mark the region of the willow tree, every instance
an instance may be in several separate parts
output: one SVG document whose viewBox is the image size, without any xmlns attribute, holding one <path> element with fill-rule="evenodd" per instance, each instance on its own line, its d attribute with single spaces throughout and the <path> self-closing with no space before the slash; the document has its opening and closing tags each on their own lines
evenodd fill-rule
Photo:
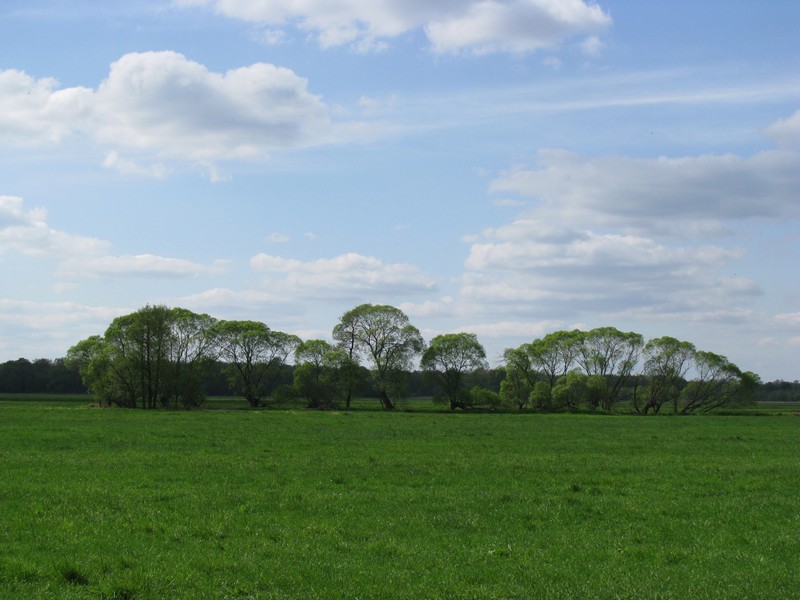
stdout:
<svg viewBox="0 0 800 600">
<path fill-rule="evenodd" d="M 133 313 L 118 317 L 112 321 L 103 336 L 92 336 L 69 349 L 67 356 L 68 363 L 78 369 L 85 384 L 101 403 L 132 408 L 155 408 L 171 406 L 195 406 L 202 401 L 202 385 L 204 369 L 213 357 L 209 331 L 214 320 L 207 315 L 199 315 L 185 309 L 162 306 L 146 306 Z"/>
<path fill-rule="evenodd" d="M 589 379 L 589 402 L 595 407 L 599 405 L 604 409 L 610 411 L 619 398 L 621 390 L 632 374 L 638 362 L 643 343 L 643 335 L 632 332 L 622 332 L 613 327 L 600 327 L 581 334 L 576 345 L 575 359 Z"/>
<path fill-rule="evenodd" d="M 349 342 L 353 358 L 360 356 L 371 362 L 373 381 L 384 409 L 392 409 L 396 406 L 392 396 L 399 394 L 403 386 L 405 373 L 412 368 L 412 359 L 421 353 L 424 347 L 424 342 L 417 328 L 410 324 L 408 317 L 398 308 L 387 305 L 362 304 L 343 314 L 333 333 L 335 338 L 346 348 Z"/>
<path fill-rule="evenodd" d="M 254 408 L 261 406 L 272 391 L 287 360 L 302 341 L 297 336 L 270 329 L 266 324 L 254 321 L 219 321 L 213 328 L 214 339 L 219 357 L 224 363 L 231 387 L 246 399 L 249 405 Z"/>
<path fill-rule="evenodd" d="M 678 404 L 681 392 L 686 383 L 685 377 L 691 365 L 695 350 L 694 344 L 667 336 L 649 340 L 643 349 L 644 363 L 644 374 L 648 380 L 644 406 L 640 409 L 636 406 L 644 415 L 650 412 L 658 413 L 664 404 L 668 403 L 672 404 L 674 413 L 678 413 Z"/>
<path fill-rule="evenodd" d="M 454 333 L 440 335 L 433 338 L 423 353 L 420 366 L 423 370 L 435 378 L 448 400 L 451 409 L 462 408 L 468 408 L 473 403 L 463 389 L 464 380 L 469 373 L 482 368 L 488 368 L 485 349 L 478 341 L 476 334 L 466 333 Z"/>
</svg>

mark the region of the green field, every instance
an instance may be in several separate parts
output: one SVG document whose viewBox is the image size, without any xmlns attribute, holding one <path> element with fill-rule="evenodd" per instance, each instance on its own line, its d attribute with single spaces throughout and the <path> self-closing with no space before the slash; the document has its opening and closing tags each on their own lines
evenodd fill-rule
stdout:
<svg viewBox="0 0 800 600">
<path fill-rule="evenodd" d="M 84 398 L 30 401 L 0 398 L 0 598 L 800 598 L 800 418 L 793 416 L 658 417 L 357 411 L 343 412 L 218 410 L 165 412 L 89 408 Z"/>
</svg>

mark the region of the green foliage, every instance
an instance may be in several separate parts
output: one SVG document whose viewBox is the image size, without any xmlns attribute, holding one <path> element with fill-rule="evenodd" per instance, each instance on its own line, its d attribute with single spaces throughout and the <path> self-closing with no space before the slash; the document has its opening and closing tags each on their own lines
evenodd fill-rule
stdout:
<svg viewBox="0 0 800 600">
<path fill-rule="evenodd" d="M 553 409 L 553 404 L 552 389 L 548 381 L 543 380 L 536 382 L 536 383 L 530 393 L 529 398 L 530 404 L 534 407 L 539 410 L 547 411 Z"/>
<path fill-rule="evenodd" d="M 382 406 L 386 409 L 392 409 L 395 405 L 394 401 L 402 392 L 404 386 L 405 372 L 412 368 L 411 360 L 424 350 L 424 342 L 417 328 L 410 324 L 408 317 L 399 309 L 386 305 L 363 304 L 342 315 L 340 322 L 333 330 L 334 337 L 351 360 L 356 360 L 360 357 L 364 357 L 371 362 L 373 382 L 380 396 Z"/>
<path fill-rule="evenodd" d="M 465 408 L 474 408 L 494 410 L 503 407 L 503 401 L 499 393 L 487 389 L 479 386 L 474 386 L 469 390 L 468 400 L 468 404 L 464 405 Z"/>
<path fill-rule="evenodd" d="M 485 350 L 479 342 L 475 334 L 466 333 L 442 334 L 434 337 L 422 355 L 421 368 L 436 379 L 446 397 L 449 401 L 451 409 L 466 408 L 473 403 L 472 394 L 468 395 L 461 394 L 465 378 L 474 371 L 488 368 Z"/>
<path fill-rule="evenodd" d="M 588 396 L 588 377 L 583 373 L 578 370 L 572 370 L 562 377 L 558 379 L 551 393 L 554 405 L 557 407 L 566 409 L 570 411 L 576 411 L 586 400 Z"/>
<path fill-rule="evenodd" d="M 219 357 L 226 362 L 226 370 L 232 389 L 246 399 L 251 408 L 257 408 L 263 404 L 275 385 L 288 358 L 302 341 L 296 336 L 272 330 L 264 323 L 252 321 L 218 321 L 211 331 Z"/>
<path fill-rule="evenodd" d="M 135 312 L 114 319 L 103 336 L 93 336 L 76 344 L 67 353 L 66 363 L 79 371 L 85 385 L 101 403 L 131 408 L 190 407 L 199 405 L 203 400 L 202 386 L 212 358 L 210 330 L 216 320 L 206 315 L 199 315 L 185 309 L 160 306 L 147 306 Z"/>
</svg>

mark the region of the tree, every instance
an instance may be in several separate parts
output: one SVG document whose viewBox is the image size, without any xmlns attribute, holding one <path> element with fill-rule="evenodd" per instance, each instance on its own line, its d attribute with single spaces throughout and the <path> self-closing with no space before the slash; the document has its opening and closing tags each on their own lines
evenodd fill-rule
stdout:
<svg viewBox="0 0 800 600">
<path fill-rule="evenodd" d="M 501 388 L 501 394 L 506 402 L 513 402 L 521 409 L 531 403 L 539 409 L 550 409 L 553 403 L 551 393 L 558 379 L 565 376 L 573 365 L 577 345 L 583 333 L 576 331 L 557 331 L 513 349 L 506 349 L 503 354 L 506 365 L 506 379 L 508 383 Z"/>
<path fill-rule="evenodd" d="M 206 367 L 211 360 L 209 330 L 214 321 L 209 315 L 198 315 L 185 309 L 149 305 L 137 311 L 114 319 L 103 336 L 93 336 L 73 346 L 68 352 L 66 362 L 79 371 L 85 384 L 101 403 L 132 408 L 152 408 L 182 405 L 186 407 L 196 406 L 203 400 L 202 385 Z"/>
<path fill-rule="evenodd" d="M 265 397 L 269 395 L 286 361 L 301 341 L 297 336 L 271 330 L 265 323 L 251 321 L 223 321 L 216 322 L 212 330 L 218 355 L 226 364 L 226 369 L 232 389 L 244 397 L 252 408 L 260 407 Z"/>
<path fill-rule="evenodd" d="M 408 317 L 399 309 L 386 305 L 363 304 L 342 315 L 340 322 L 333 330 L 334 338 L 341 343 L 346 352 L 349 344 L 352 358 L 362 354 L 371 362 L 373 380 L 384 409 L 393 409 L 395 405 L 391 397 L 401 391 L 404 372 L 410 369 L 412 358 L 422 352 L 424 343 L 418 329 L 410 324 Z"/>
<path fill-rule="evenodd" d="M 557 407 L 573 411 L 577 410 L 582 402 L 586 401 L 588 390 L 587 383 L 588 377 L 578 369 L 573 369 L 563 376 L 559 378 L 552 390 L 552 398 Z"/>
<path fill-rule="evenodd" d="M 648 379 L 648 384 L 646 390 L 646 400 L 641 412 L 647 415 L 651 410 L 657 414 L 663 405 L 668 402 L 672 403 L 674 413 L 678 413 L 678 402 L 681 390 L 685 384 L 685 376 L 691 364 L 691 360 L 695 352 L 695 348 L 691 343 L 677 340 L 671 337 L 666 336 L 648 341 L 643 350 L 645 359 L 644 372 Z"/>
<path fill-rule="evenodd" d="M 345 354 L 351 366 L 348 372 L 353 376 L 342 381 L 345 398 L 345 406 L 349 409 L 351 405 L 352 397 L 358 383 L 358 368 L 359 363 L 357 334 L 359 325 L 359 320 L 353 310 L 343 315 L 339 322 L 333 329 L 332 336 L 338 346 Z"/>
<path fill-rule="evenodd" d="M 88 391 L 102 404 L 108 405 L 129 406 L 125 399 L 132 396 L 118 377 L 112 365 L 111 352 L 111 347 L 104 337 L 99 335 L 95 335 L 77 343 L 68 350 L 65 361 L 68 367 L 77 371 Z"/>
<path fill-rule="evenodd" d="M 740 393 L 743 375 L 736 365 L 728 361 L 726 357 L 709 352 L 698 351 L 693 354 L 693 368 L 695 372 L 695 378 L 687 384 L 680 394 L 680 414 L 688 414 L 695 411 L 706 412 L 734 401 Z"/>
<path fill-rule="evenodd" d="M 467 373 L 483 368 L 488 368 L 485 350 L 479 342 L 475 334 L 465 333 L 442 334 L 433 338 L 423 354 L 421 361 L 421 368 L 426 372 L 432 375 L 438 382 L 449 401 L 451 409 L 462 408 L 467 408 L 470 404 L 469 396 L 462 395 L 463 381 Z"/>
<path fill-rule="evenodd" d="M 534 369 L 527 351 L 527 344 L 519 347 L 506 349 L 503 354 L 506 370 L 506 378 L 501 382 L 500 391 L 500 396 L 505 403 L 517 406 L 520 411 L 527 405 L 536 381 L 537 375 Z"/>
<path fill-rule="evenodd" d="M 609 412 L 619 397 L 620 392 L 636 366 L 644 340 L 640 334 L 632 332 L 622 332 L 612 327 L 600 327 L 581 334 L 577 339 L 575 359 L 590 379 L 589 403 L 594 407 L 600 406 Z"/>
<path fill-rule="evenodd" d="M 172 322 L 172 342 L 170 352 L 170 357 L 172 368 L 172 397 L 176 407 L 180 404 L 187 408 L 199 405 L 203 399 L 203 387 L 216 356 L 213 334 L 213 328 L 217 320 L 206 314 L 197 314 L 184 308 L 173 308 L 171 312 Z"/>
<path fill-rule="evenodd" d="M 316 408 L 329 409 L 339 402 L 346 399 L 346 394 L 352 393 L 360 368 L 349 357 L 345 350 L 335 347 L 323 340 L 309 340 L 300 344 L 295 351 L 294 384 L 295 393 L 306 399 L 308 408 Z"/>
</svg>

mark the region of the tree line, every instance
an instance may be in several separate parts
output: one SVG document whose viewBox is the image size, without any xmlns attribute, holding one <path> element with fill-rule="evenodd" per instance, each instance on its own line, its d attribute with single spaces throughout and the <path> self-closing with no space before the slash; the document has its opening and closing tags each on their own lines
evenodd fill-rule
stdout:
<svg viewBox="0 0 800 600">
<path fill-rule="evenodd" d="M 426 342 L 401 309 L 387 305 L 362 304 L 344 313 L 333 328 L 330 341 L 318 339 L 304 340 L 256 321 L 221 320 L 185 309 L 149 305 L 113 320 L 103 335 L 93 335 L 70 348 L 61 366 L 78 374 L 86 388 L 102 405 L 135 408 L 189 408 L 202 405 L 211 382 L 223 378 L 228 390 L 256 408 L 301 401 L 311 409 L 349 408 L 353 399 L 369 389 L 384 409 L 391 410 L 406 391 L 410 379 L 424 374 L 426 386 L 434 386 L 435 399 L 454 409 L 509 409 L 548 411 L 596 410 L 610 412 L 622 404 L 641 414 L 656 414 L 666 407 L 674 414 L 689 414 L 753 400 L 761 385 L 756 374 L 742 371 L 724 356 L 696 349 L 691 343 L 665 336 L 647 341 L 639 334 L 604 326 L 588 331 L 557 331 L 504 352 L 502 369 L 489 369 L 484 348 L 473 333 L 441 334 Z"/>
</svg>

